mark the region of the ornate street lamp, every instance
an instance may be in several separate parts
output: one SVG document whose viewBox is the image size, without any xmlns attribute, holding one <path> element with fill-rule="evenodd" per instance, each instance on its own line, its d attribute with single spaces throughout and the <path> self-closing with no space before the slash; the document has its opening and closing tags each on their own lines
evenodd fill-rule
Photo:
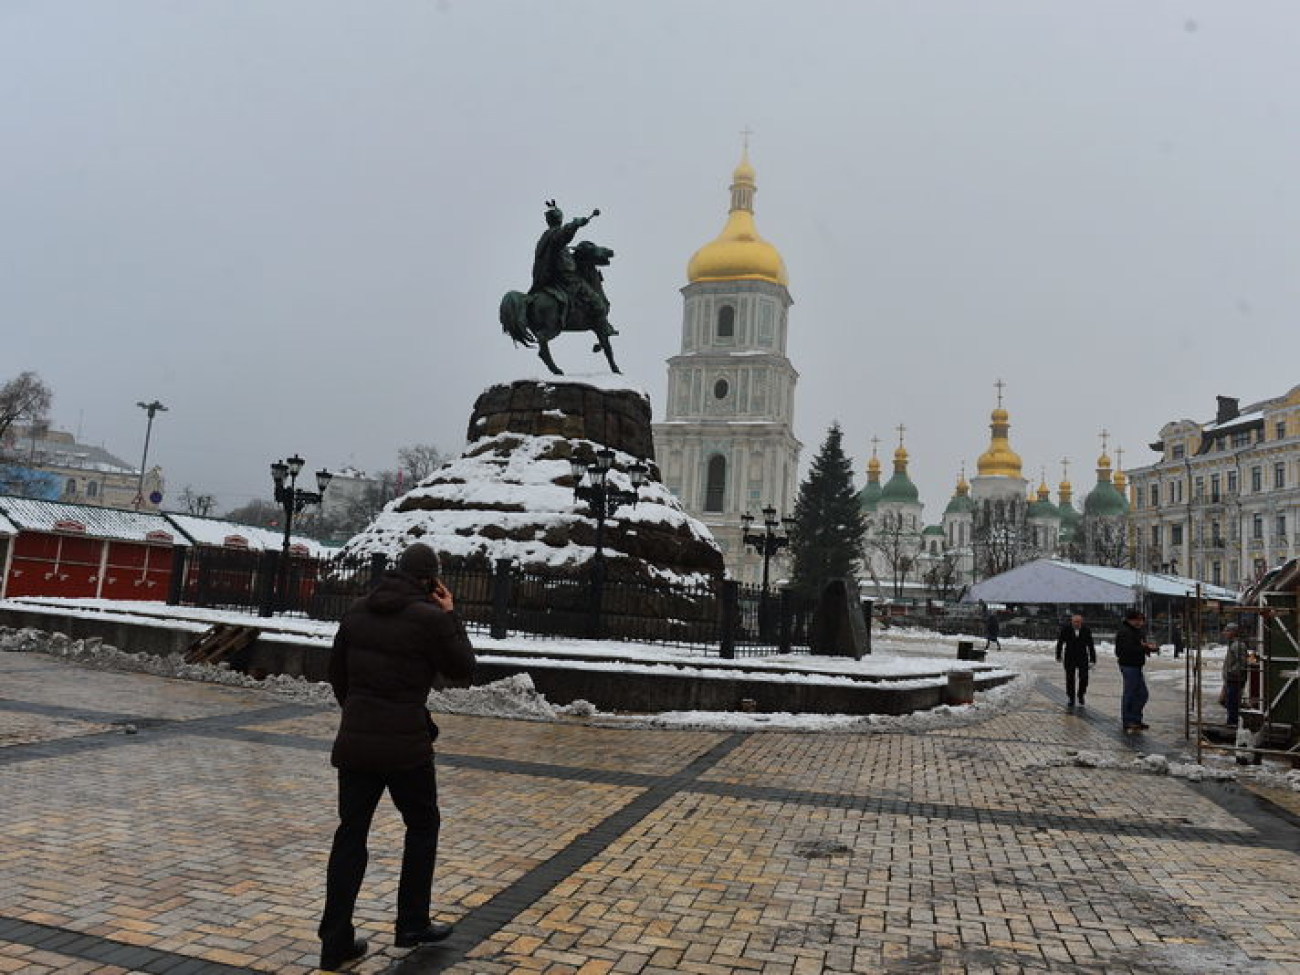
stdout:
<svg viewBox="0 0 1300 975">
<path fill-rule="evenodd" d="M 325 492 L 333 476 L 332 472 L 322 469 L 315 473 L 318 490 L 314 492 L 298 488 L 295 483 L 305 464 L 305 460 L 296 454 L 285 460 L 278 460 L 269 466 L 274 485 L 274 499 L 284 510 L 284 532 L 276 585 L 268 588 L 259 614 L 264 617 L 271 617 L 276 601 L 283 608 L 287 607 L 288 571 L 293 518 L 309 505 L 321 503 Z"/>
<path fill-rule="evenodd" d="M 769 505 L 762 509 L 763 529 L 761 533 L 751 531 L 755 517 L 747 512 L 742 515 L 742 544 L 752 547 L 763 559 L 763 567 L 759 609 L 759 630 L 765 634 L 770 630 L 769 593 L 770 564 L 773 557 L 790 543 L 789 535 L 794 523 L 793 518 L 785 517 L 778 520 L 775 506 Z M 784 528 L 785 534 L 778 534 L 778 528 Z"/>
<path fill-rule="evenodd" d="M 569 460 L 574 478 L 574 498 L 587 503 L 596 521 L 595 554 L 592 565 L 592 581 L 590 634 L 594 639 L 601 635 L 601 617 L 605 582 L 604 531 L 606 518 L 611 518 L 619 507 L 626 505 L 635 506 L 639 500 L 639 490 L 647 480 L 648 468 L 640 459 L 627 466 L 626 473 L 633 487 L 632 491 L 619 489 L 609 481 L 609 474 L 612 469 L 615 455 L 609 447 L 596 451 L 594 461 L 588 462 L 575 455 Z"/>
</svg>

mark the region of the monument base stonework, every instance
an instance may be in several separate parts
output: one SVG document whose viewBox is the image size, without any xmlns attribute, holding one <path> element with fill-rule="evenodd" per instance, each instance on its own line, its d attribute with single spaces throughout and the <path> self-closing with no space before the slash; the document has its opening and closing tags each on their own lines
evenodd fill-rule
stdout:
<svg viewBox="0 0 1300 975">
<path fill-rule="evenodd" d="M 587 503 L 575 498 L 571 458 L 590 463 L 603 447 L 615 452 L 609 482 L 621 490 L 633 490 L 626 469 L 639 460 L 650 469 L 637 504 L 621 506 L 605 523 L 602 543 L 608 581 L 702 586 L 723 575 L 723 557 L 707 528 L 683 510 L 678 500 L 663 486 L 653 455 L 650 402 L 645 393 L 612 376 L 518 381 L 489 387 L 477 399 L 468 423 L 468 443 L 463 453 L 386 506 L 371 525 L 346 543 L 344 555 L 396 554 L 417 539 L 437 548 L 448 568 L 491 568 L 499 559 L 509 559 L 522 571 L 562 578 L 587 579 L 595 553 L 596 520 Z"/>
</svg>

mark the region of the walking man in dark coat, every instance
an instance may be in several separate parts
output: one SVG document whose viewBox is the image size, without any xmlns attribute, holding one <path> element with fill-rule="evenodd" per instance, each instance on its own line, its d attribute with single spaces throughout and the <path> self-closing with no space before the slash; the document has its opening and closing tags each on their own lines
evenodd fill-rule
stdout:
<svg viewBox="0 0 1300 975">
<path fill-rule="evenodd" d="M 1064 662 L 1065 681 L 1068 707 L 1074 707 L 1076 700 L 1076 675 L 1077 679 L 1077 702 L 1080 707 L 1084 707 L 1089 680 L 1089 666 L 1096 663 L 1096 652 L 1091 631 L 1083 622 L 1082 614 L 1075 613 L 1059 632 L 1055 647 L 1056 660 Z"/>
<path fill-rule="evenodd" d="M 329 661 L 329 680 L 343 713 L 330 760 L 338 770 L 338 825 L 328 863 L 325 907 L 318 931 L 322 944 L 320 969 L 331 971 L 366 954 L 367 942 L 356 937 L 352 917 L 368 861 L 367 840 L 372 818 L 385 789 L 402 816 L 406 831 L 397 899 L 395 942 L 401 948 L 444 941 L 452 932 L 451 924 L 430 921 L 431 888 L 440 826 L 433 749 L 438 730 L 425 704 L 431 689 L 445 679 L 464 681 L 472 675 L 476 659 L 461 621 L 455 616 L 452 594 L 440 580 L 439 557 L 428 545 L 416 542 L 401 554 L 395 571 L 387 572 L 372 592 L 352 605 L 341 619 Z"/>
</svg>

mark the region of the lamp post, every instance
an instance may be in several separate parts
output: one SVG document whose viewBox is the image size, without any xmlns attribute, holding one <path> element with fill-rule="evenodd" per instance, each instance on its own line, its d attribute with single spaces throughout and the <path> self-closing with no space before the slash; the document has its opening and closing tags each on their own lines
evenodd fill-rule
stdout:
<svg viewBox="0 0 1300 975">
<path fill-rule="evenodd" d="M 164 412 L 169 409 L 158 400 L 147 403 L 138 400 L 136 405 L 147 412 L 147 425 L 136 495 L 134 501 L 134 507 L 138 512 L 144 503 L 143 490 L 152 425 L 155 415 L 159 412 Z"/>
<path fill-rule="evenodd" d="M 592 582 L 590 635 L 595 638 L 600 636 L 603 593 L 605 583 L 604 538 L 605 521 L 622 505 L 636 505 L 639 500 L 639 489 L 644 485 L 649 469 L 640 459 L 628 466 L 626 472 L 634 490 L 629 491 L 618 488 L 608 480 L 615 456 L 613 449 L 605 448 L 596 452 L 594 461 L 590 463 L 574 455 L 570 460 L 571 470 L 574 477 L 574 498 L 587 502 L 596 520 L 595 555 L 592 565 Z"/>
<path fill-rule="evenodd" d="M 770 628 L 768 605 L 770 565 L 773 556 L 788 545 L 793 519 L 786 516 L 778 520 L 775 506 L 769 505 L 762 509 L 763 529 L 762 533 L 751 531 L 755 517 L 747 512 L 742 515 L 742 544 L 752 547 L 763 559 L 763 567 L 759 611 L 759 630 L 765 634 Z M 786 530 L 783 536 L 777 530 L 782 527 Z"/>
<path fill-rule="evenodd" d="M 276 586 L 268 588 L 260 610 L 260 616 L 271 617 L 277 599 L 283 609 L 287 604 L 288 568 L 292 527 L 294 516 L 302 512 L 308 505 L 321 503 L 324 494 L 333 476 L 332 472 L 322 469 L 315 473 L 318 491 L 313 492 L 298 488 L 295 483 L 305 464 L 305 460 L 296 454 L 285 460 L 278 460 L 270 465 L 271 474 L 274 484 L 274 499 L 284 509 L 284 533 Z"/>
</svg>

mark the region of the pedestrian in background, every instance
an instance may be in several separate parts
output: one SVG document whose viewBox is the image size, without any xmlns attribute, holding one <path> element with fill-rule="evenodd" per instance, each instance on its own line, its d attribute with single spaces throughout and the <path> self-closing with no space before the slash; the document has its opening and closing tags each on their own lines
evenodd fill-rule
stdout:
<svg viewBox="0 0 1300 975">
<path fill-rule="evenodd" d="M 1001 648 L 999 637 L 999 622 L 997 610 L 990 610 L 986 616 L 985 623 L 986 642 L 983 649 L 987 650 L 991 644 L 996 645 L 999 652 Z"/>
<path fill-rule="evenodd" d="M 368 862 L 367 839 L 373 815 L 385 790 L 403 818 L 405 838 L 397 898 L 395 945 L 406 948 L 442 941 L 452 933 L 452 924 L 430 921 L 431 890 L 440 826 L 433 748 L 438 730 L 425 704 L 432 688 L 446 679 L 461 681 L 471 677 L 476 660 L 462 622 L 455 616 L 452 592 L 441 582 L 439 557 L 427 544 L 415 543 L 402 552 L 395 571 L 386 572 L 370 594 L 352 604 L 341 619 L 330 656 L 328 677 L 343 714 L 330 759 L 338 771 L 338 825 L 327 867 L 325 907 L 318 931 L 322 944 L 320 969 L 331 971 L 366 954 L 368 943 L 356 937 L 352 916 Z"/>
<path fill-rule="evenodd" d="M 1173 647 L 1173 653 L 1175 660 L 1181 656 L 1184 649 L 1184 640 L 1180 622 L 1174 621 L 1172 627 L 1171 640 Z"/>
<path fill-rule="evenodd" d="M 1149 728 L 1143 721 L 1144 709 L 1149 697 L 1143 670 L 1148 654 L 1158 653 L 1158 648 L 1147 640 L 1145 614 L 1136 608 L 1126 611 L 1115 638 L 1115 651 L 1123 683 L 1121 702 L 1121 716 L 1124 732 L 1132 734 Z"/>
<path fill-rule="evenodd" d="M 1227 711 L 1227 724 L 1234 726 L 1239 722 L 1239 711 L 1243 688 L 1248 676 L 1249 650 L 1247 642 L 1242 638 L 1240 627 L 1237 623 L 1230 623 L 1223 629 L 1223 637 L 1226 643 L 1226 650 L 1222 665 L 1223 695 L 1223 703 Z"/>
<path fill-rule="evenodd" d="M 1067 707 L 1074 707 L 1076 700 L 1076 688 L 1078 705 L 1083 708 L 1089 681 L 1089 666 L 1096 663 L 1096 652 L 1091 630 L 1084 624 L 1082 614 L 1075 613 L 1062 628 L 1056 641 L 1055 654 L 1058 662 L 1063 661 L 1067 699 Z"/>
</svg>

